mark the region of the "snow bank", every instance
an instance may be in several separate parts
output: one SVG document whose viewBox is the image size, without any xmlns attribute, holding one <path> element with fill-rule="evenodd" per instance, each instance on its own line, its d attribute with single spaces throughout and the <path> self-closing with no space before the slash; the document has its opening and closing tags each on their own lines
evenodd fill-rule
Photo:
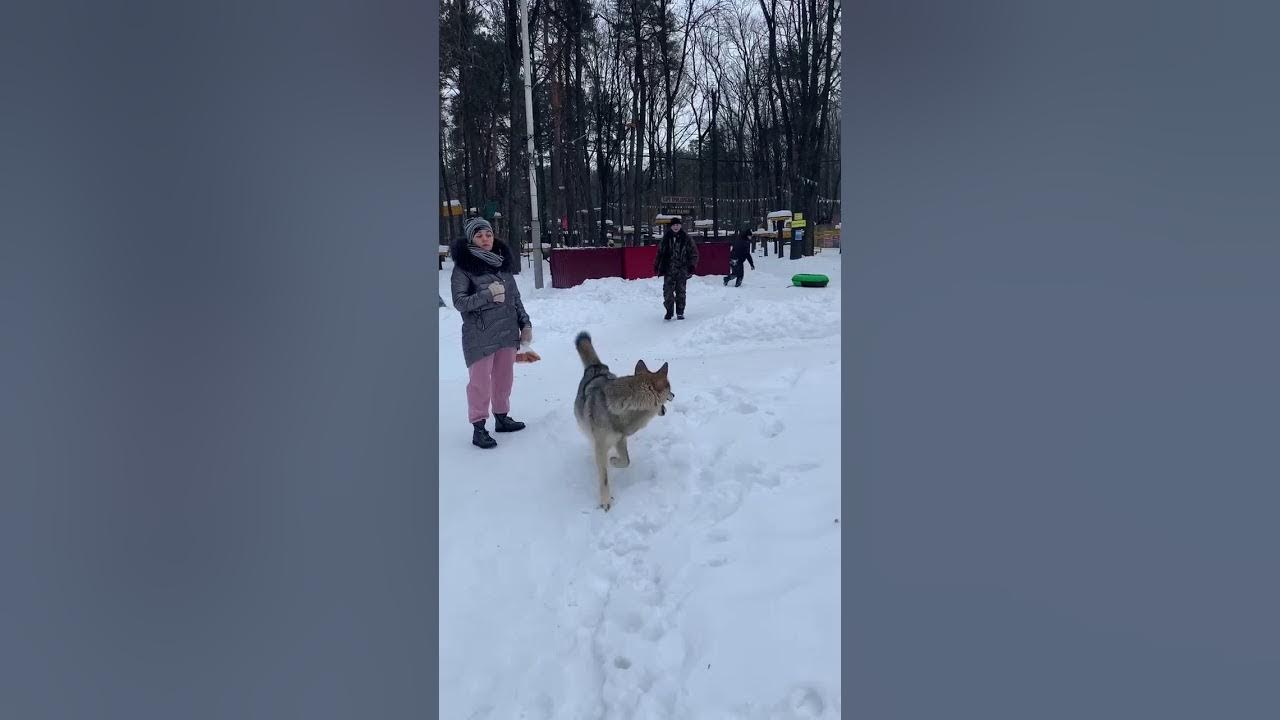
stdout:
<svg viewBox="0 0 1280 720">
<path fill-rule="evenodd" d="M 756 256 L 758 271 L 747 270 L 743 288 L 723 287 L 719 278 L 694 278 L 689 282 L 687 320 L 663 322 L 660 280 L 594 280 L 569 290 L 533 289 L 530 268 L 518 278 L 544 362 L 518 368 L 511 415 L 530 424 L 520 434 L 495 434 L 500 447 L 485 452 L 470 446 L 457 312 L 447 307 L 441 313 L 440 558 L 441 718 L 840 718 L 839 457 L 839 254 L 828 252 L 798 261 Z M 632 467 L 612 471 L 615 505 L 607 515 L 597 509 L 591 451 L 572 418 L 572 402 L 582 370 L 571 340 L 583 328 L 591 332 L 602 359 L 618 374 L 628 374 L 640 358 L 652 367 L 668 361 L 676 400 L 630 443 Z M 833 279 L 826 289 L 793 289 L 788 280 L 796 272 L 823 272 Z M 448 295 L 449 264 L 439 278 Z"/>
</svg>

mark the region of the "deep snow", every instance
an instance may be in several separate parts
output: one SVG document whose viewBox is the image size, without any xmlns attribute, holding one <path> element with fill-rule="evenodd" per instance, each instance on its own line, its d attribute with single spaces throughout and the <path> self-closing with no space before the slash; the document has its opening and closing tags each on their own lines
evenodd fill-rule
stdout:
<svg viewBox="0 0 1280 720">
<path fill-rule="evenodd" d="M 663 321 L 660 280 L 595 280 L 568 290 L 553 290 L 545 263 L 545 288 L 535 291 L 530 267 L 517 277 L 543 362 L 517 366 L 511 416 L 529 423 L 522 433 L 494 435 L 499 448 L 482 451 L 469 443 L 459 315 L 451 306 L 440 309 L 440 718 L 525 718 L 608 719 L 833 718 L 840 717 L 839 253 L 829 250 L 801 261 L 756 256 L 741 288 L 723 287 L 718 276 L 690 279 L 686 320 Z M 582 369 L 571 340 L 580 329 L 590 331 L 602 360 L 618 375 L 630 374 L 639 358 L 653 369 L 668 361 L 675 402 L 629 442 L 632 465 L 610 470 L 615 504 L 609 514 L 600 511 L 590 447 L 573 420 L 572 403 Z M 833 280 L 826 289 L 790 288 L 789 277 L 796 272 L 821 272 Z M 440 274 L 440 294 L 449 302 L 450 262 Z"/>
</svg>

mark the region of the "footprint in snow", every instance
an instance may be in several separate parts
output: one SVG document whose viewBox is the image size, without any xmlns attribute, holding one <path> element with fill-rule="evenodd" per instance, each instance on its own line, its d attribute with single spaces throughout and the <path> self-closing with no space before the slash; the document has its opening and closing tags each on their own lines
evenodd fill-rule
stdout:
<svg viewBox="0 0 1280 720">
<path fill-rule="evenodd" d="M 762 425 L 761 430 L 762 435 L 767 438 L 774 438 L 781 434 L 785 429 L 785 424 L 780 419 L 774 418 L 767 421 Z"/>
<path fill-rule="evenodd" d="M 783 469 L 794 472 L 807 472 L 818 469 L 822 467 L 822 463 L 807 462 L 802 463 L 786 465 Z"/>
<path fill-rule="evenodd" d="M 629 634 L 633 634 L 639 631 L 643 625 L 643 619 L 639 613 L 631 612 L 624 619 L 622 624 L 624 631 Z"/>
<path fill-rule="evenodd" d="M 647 537 L 652 535 L 661 527 L 658 523 L 646 517 L 641 517 L 629 523 L 627 527 L 641 537 Z"/>
<path fill-rule="evenodd" d="M 781 704 L 787 713 L 786 717 L 794 718 L 798 720 L 824 717 L 826 709 L 826 703 L 820 691 L 813 687 L 807 686 L 797 686 L 790 691 L 786 700 Z"/>
</svg>

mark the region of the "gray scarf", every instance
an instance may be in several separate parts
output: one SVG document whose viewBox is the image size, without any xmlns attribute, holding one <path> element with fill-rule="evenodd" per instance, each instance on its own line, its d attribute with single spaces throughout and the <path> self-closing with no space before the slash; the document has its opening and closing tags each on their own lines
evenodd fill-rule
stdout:
<svg viewBox="0 0 1280 720">
<path fill-rule="evenodd" d="M 469 250 L 472 255 L 480 259 L 495 268 L 499 268 L 504 264 L 504 260 L 501 255 L 488 251 L 484 250 L 473 243 L 469 244 Z"/>
</svg>

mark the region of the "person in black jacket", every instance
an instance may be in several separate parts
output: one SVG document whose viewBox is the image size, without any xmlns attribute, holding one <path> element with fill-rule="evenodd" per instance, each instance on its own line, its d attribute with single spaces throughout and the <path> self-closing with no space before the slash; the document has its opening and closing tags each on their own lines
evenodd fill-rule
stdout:
<svg viewBox="0 0 1280 720">
<path fill-rule="evenodd" d="M 741 287 L 744 271 L 743 261 L 747 261 L 755 271 L 755 267 L 751 252 L 752 237 L 748 230 L 742 230 L 732 243 L 730 262 L 730 273 L 723 278 L 723 284 L 727 286 L 730 280 L 736 278 L 735 287 Z"/>
<path fill-rule="evenodd" d="M 683 229 L 680 220 L 676 219 L 671 224 L 661 240 L 655 260 L 654 272 L 664 278 L 663 288 L 665 320 L 671 320 L 674 311 L 678 319 L 683 320 L 686 301 L 686 284 L 689 276 L 693 274 L 699 259 L 699 254 L 695 243 Z"/>
</svg>

